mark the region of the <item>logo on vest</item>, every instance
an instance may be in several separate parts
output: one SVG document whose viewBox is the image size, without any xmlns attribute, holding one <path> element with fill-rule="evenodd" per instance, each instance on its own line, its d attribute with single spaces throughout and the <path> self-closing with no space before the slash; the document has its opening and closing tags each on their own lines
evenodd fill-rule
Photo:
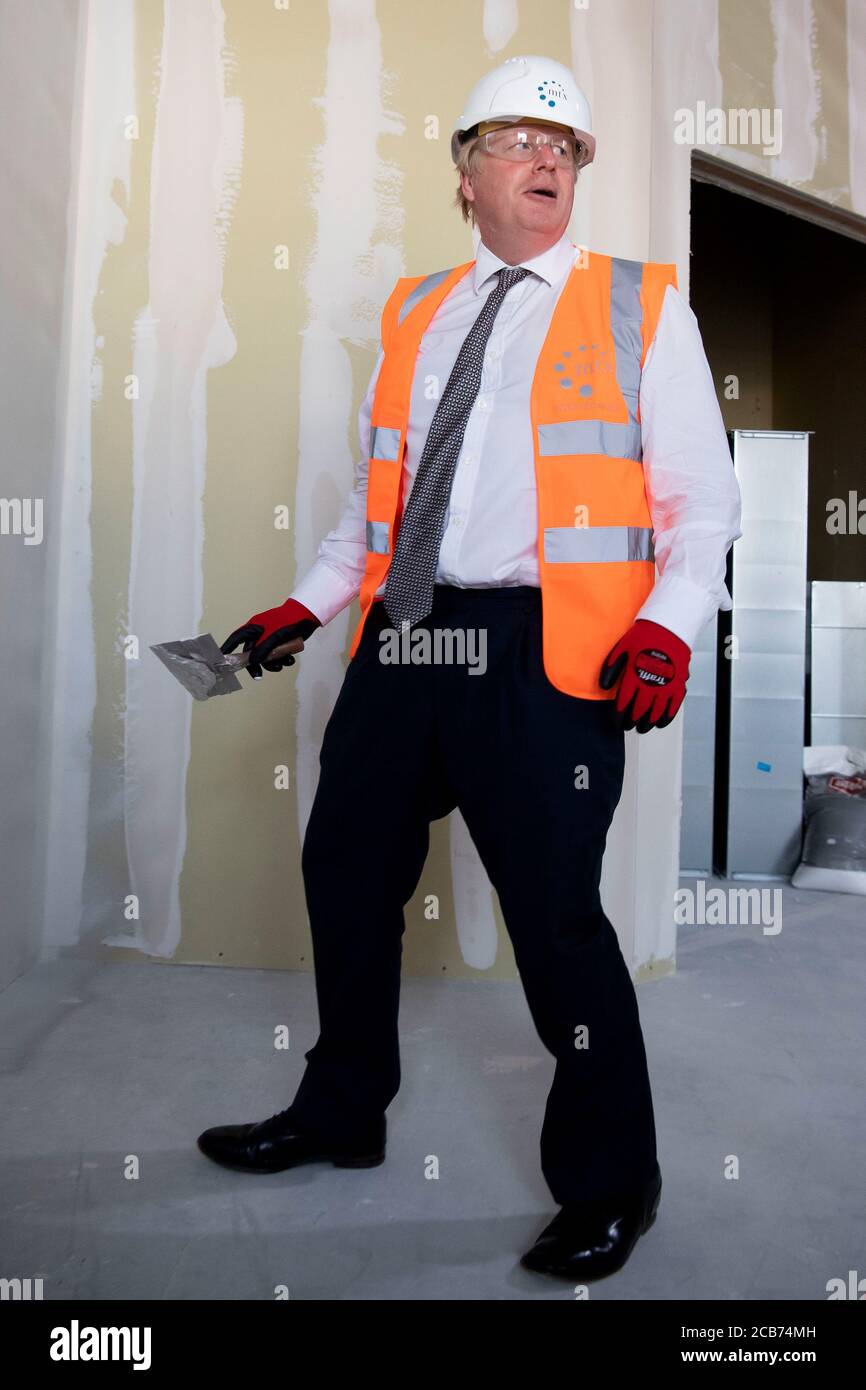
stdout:
<svg viewBox="0 0 866 1390">
<path fill-rule="evenodd" d="M 595 343 L 579 343 L 574 350 L 562 350 L 558 360 L 554 362 L 554 370 L 562 388 L 575 388 L 581 396 L 587 397 L 593 395 L 593 386 L 590 379 L 598 375 L 614 376 L 616 371 L 615 360 L 609 352 Z"/>
</svg>

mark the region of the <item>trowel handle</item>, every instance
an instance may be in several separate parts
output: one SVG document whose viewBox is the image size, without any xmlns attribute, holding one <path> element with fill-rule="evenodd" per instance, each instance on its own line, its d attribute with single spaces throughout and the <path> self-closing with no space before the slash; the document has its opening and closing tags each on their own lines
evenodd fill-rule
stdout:
<svg viewBox="0 0 866 1390">
<path fill-rule="evenodd" d="M 294 654 L 304 649 L 304 641 L 298 637 L 273 649 L 268 660 L 279 660 L 290 654 Z M 251 652 L 245 652 L 238 655 L 235 665 L 237 670 L 248 665 Z"/>
</svg>

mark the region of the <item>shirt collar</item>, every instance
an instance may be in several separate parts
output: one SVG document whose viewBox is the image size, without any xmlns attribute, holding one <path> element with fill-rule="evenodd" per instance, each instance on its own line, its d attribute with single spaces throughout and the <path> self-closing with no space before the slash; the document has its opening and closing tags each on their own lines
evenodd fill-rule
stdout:
<svg viewBox="0 0 866 1390">
<path fill-rule="evenodd" d="M 565 232 L 560 240 L 540 255 L 518 263 L 551 286 L 561 281 L 575 263 L 577 248 Z M 473 274 L 473 288 L 476 296 L 490 277 L 507 264 L 493 253 L 483 242 L 479 240 Z"/>
</svg>

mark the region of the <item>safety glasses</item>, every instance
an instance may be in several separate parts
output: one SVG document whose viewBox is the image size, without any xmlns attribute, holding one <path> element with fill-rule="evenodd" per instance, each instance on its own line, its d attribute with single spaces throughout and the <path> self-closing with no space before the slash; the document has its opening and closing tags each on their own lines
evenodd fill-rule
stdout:
<svg viewBox="0 0 866 1390">
<path fill-rule="evenodd" d="M 589 158 L 588 148 L 584 142 L 564 132 L 551 133 L 531 126 L 524 127 L 514 126 L 488 132 L 479 138 L 480 147 L 492 156 L 514 162 L 529 163 L 535 158 L 538 150 L 542 145 L 549 145 L 556 164 L 565 167 L 575 164 L 579 169 Z"/>
</svg>

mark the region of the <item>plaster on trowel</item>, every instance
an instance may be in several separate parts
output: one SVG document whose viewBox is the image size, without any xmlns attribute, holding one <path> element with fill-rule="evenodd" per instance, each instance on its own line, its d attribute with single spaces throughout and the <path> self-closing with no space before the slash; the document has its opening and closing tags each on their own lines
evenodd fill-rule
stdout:
<svg viewBox="0 0 866 1390">
<path fill-rule="evenodd" d="M 194 638 L 153 645 L 149 647 L 184 687 L 196 700 L 205 700 L 214 696 L 232 693 L 243 688 L 235 673 L 246 668 L 251 652 L 223 653 L 211 632 Z M 304 641 L 299 637 L 273 649 L 270 659 L 284 659 L 304 649 Z"/>
</svg>

